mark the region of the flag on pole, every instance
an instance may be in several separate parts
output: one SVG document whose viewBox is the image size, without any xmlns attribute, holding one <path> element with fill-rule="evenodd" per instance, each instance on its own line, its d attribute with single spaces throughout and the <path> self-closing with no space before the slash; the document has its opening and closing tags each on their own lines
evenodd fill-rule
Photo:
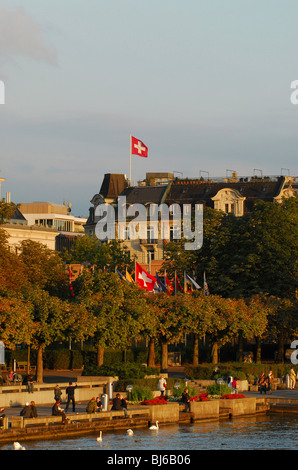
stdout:
<svg viewBox="0 0 298 470">
<path fill-rule="evenodd" d="M 126 274 L 125 276 L 127 281 L 132 284 L 134 283 L 134 281 L 132 277 L 126 268 Z"/>
<path fill-rule="evenodd" d="M 72 283 L 72 276 L 71 271 L 71 267 L 69 264 L 69 288 L 71 292 L 71 295 L 74 296 L 73 288 Z"/>
<path fill-rule="evenodd" d="M 126 281 L 126 279 L 124 275 L 116 268 L 115 271 L 118 275 L 120 279 L 120 280 L 125 281 Z"/>
<path fill-rule="evenodd" d="M 180 283 L 176 272 L 175 273 L 175 292 L 179 291 L 184 293 L 184 290 Z"/>
<path fill-rule="evenodd" d="M 131 154 L 134 155 L 138 155 L 138 156 L 147 158 L 148 156 L 148 149 L 146 145 L 140 140 L 132 136 L 131 137 Z"/>
<path fill-rule="evenodd" d="M 197 282 L 185 273 L 185 281 L 186 287 L 185 292 L 188 293 L 193 291 L 194 290 L 198 290 L 202 288 L 196 283 Z M 187 286 L 191 285 L 190 286 L 190 287 Z"/>
<path fill-rule="evenodd" d="M 205 295 L 209 295 L 210 294 L 208 285 L 206 280 L 205 271 L 204 273 L 204 293 Z"/>
<path fill-rule="evenodd" d="M 174 288 L 168 278 L 166 274 L 166 272 L 164 277 L 165 279 L 166 290 L 168 295 L 171 295 L 174 290 Z"/>
<path fill-rule="evenodd" d="M 167 289 L 163 282 L 161 281 L 160 276 L 159 278 L 157 271 L 156 274 L 156 281 L 157 287 L 156 291 L 159 292 L 163 292 L 167 293 Z"/>
<path fill-rule="evenodd" d="M 135 281 L 141 288 L 151 292 L 153 291 L 155 283 L 156 283 L 156 277 L 153 276 L 145 270 L 136 262 L 135 267 L 136 265 L 135 274 Z"/>
</svg>

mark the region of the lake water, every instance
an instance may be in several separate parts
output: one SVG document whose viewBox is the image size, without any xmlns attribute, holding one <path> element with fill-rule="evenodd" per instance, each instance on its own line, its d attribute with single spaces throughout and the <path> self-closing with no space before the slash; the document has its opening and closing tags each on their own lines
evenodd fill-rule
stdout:
<svg viewBox="0 0 298 470">
<path fill-rule="evenodd" d="M 243 418 L 221 421 L 180 425 L 161 426 L 156 432 L 145 428 L 135 429 L 133 437 L 126 434 L 126 430 L 103 432 L 102 442 L 97 442 L 96 435 L 90 435 L 74 439 L 63 439 L 21 443 L 29 450 L 83 450 L 130 451 L 160 451 L 171 450 L 177 452 L 177 450 L 272 450 L 298 450 L 297 434 L 298 430 L 298 417 L 294 416 L 262 416 Z M 0 450 L 11 449 L 12 445 L 5 444 Z"/>
</svg>

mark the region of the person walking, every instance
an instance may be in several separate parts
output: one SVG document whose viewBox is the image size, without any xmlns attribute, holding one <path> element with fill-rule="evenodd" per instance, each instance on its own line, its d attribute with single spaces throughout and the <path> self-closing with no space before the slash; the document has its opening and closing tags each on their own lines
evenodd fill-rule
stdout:
<svg viewBox="0 0 298 470">
<path fill-rule="evenodd" d="M 292 367 L 289 374 L 290 385 L 290 389 L 295 389 L 296 383 L 296 373 L 294 369 L 292 368 L 294 367 Z"/>
<path fill-rule="evenodd" d="M 269 394 L 272 394 L 272 388 L 271 386 L 274 380 L 274 376 L 272 371 L 270 368 L 268 375 L 268 390 Z"/>
<path fill-rule="evenodd" d="M 71 383 L 73 382 L 69 382 L 69 386 L 66 388 L 67 400 L 66 406 L 65 408 L 65 412 L 67 412 L 69 407 L 70 402 L 72 402 L 72 409 L 74 413 L 75 411 L 75 390 L 77 387 L 77 383 L 75 386 Z"/>
<path fill-rule="evenodd" d="M 62 392 L 60 386 L 57 384 L 54 390 L 54 400 L 57 401 L 61 401 Z"/>
<path fill-rule="evenodd" d="M 238 392 L 238 390 L 239 386 L 237 377 L 235 377 L 232 382 L 232 393 L 237 394 Z"/>
<path fill-rule="evenodd" d="M 188 388 L 186 388 L 182 394 L 181 400 L 185 405 L 185 409 L 182 411 L 186 412 L 190 412 L 190 397 L 188 392 Z"/>
<path fill-rule="evenodd" d="M 266 378 L 265 374 L 266 373 L 262 372 L 259 378 L 258 383 L 261 395 L 263 391 L 266 394 L 267 389 Z"/>
<path fill-rule="evenodd" d="M 167 387 L 167 383 L 165 377 L 162 375 L 159 380 L 158 383 L 158 389 L 161 393 L 161 396 L 163 396 Z"/>
</svg>

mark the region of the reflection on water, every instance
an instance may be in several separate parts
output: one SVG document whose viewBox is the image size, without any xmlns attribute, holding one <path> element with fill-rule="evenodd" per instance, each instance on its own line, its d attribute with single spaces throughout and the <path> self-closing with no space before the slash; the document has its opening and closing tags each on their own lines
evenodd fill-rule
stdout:
<svg viewBox="0 0 298 470">
<path fill-rule="evenodd" d="M 259 416 L 254 417 L 235 419 L 224 421 L 179 425 L 161 426 L 156 432 L 148 429 L 136 429 L 133 436 L 127 435 L 126 430 L 111 432 L 103 432 L 103 442 L 97 442 L 96 435 L 90 435 L 74 439 L 53 440 L 23 443 L 28 450 L 113 450 L 154 450 L 158 451 L 169 450 L 276 450 L 284 449 L 291 450 L 297 450 L 297 432 L 298 416 Z M 0 449 L 11 449 L 12 445 L 5 444 Z"/>
</svg>

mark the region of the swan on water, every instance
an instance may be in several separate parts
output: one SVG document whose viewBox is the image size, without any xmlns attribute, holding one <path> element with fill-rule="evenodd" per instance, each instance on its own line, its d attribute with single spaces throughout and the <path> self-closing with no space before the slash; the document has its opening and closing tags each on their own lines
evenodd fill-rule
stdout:
<svg viewBox="0 0 298 470">
<path fill-rule="evenodd" d="M 127 432 L 128 435 L 132 436 L 134 434 L 132 429 L 128 429 Z"/>
<path fill-rule="evenodd" d="M 97 442 L 101 442 L 102 440 L 102 431 L 100 431 L 100 435 L 101 436 L 97 437 Z"/>
<path fill-rule="evenodd" d="M 158 422 L 159 421 L 156 421 L 156 425 L 153 425 L 149 427 L 150 430 L 154 430 L 159 429 Z"/>
<path fill-rule="evenodd" d="M 19 442 L 14 442 L 13 444 L 14 450 L 25 450 L 25 446 L 24 448 Z"/>
</svg>

